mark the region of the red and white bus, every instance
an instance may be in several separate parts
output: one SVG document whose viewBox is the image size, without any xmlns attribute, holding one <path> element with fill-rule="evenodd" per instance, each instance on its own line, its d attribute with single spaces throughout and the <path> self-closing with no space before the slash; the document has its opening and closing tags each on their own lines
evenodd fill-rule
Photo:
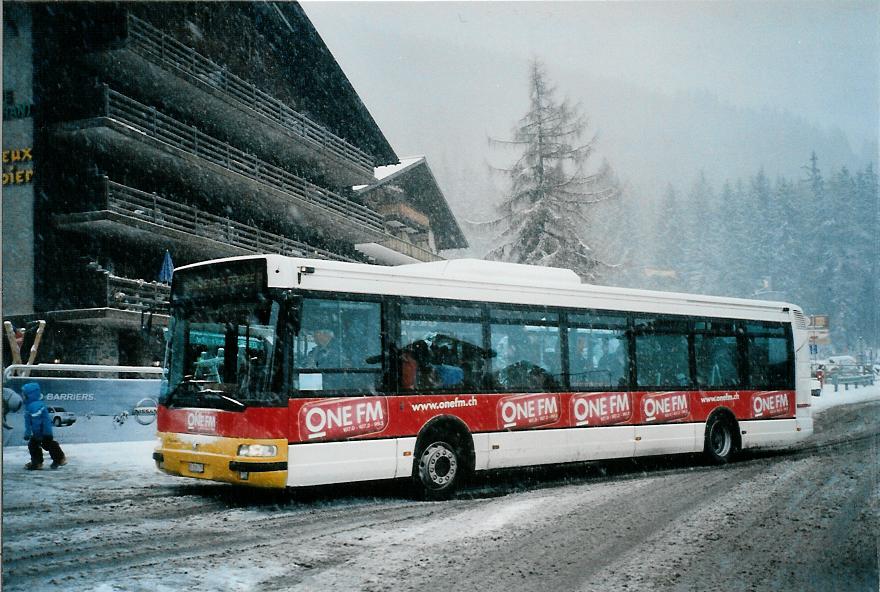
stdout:
<svg viewBox="0 0 880 592">
<path fill-rule="evenodd" d="M 663 454 L 701 452 L 721 464 L 743 448 L 786 446 L 812 434 L 808 340 L 803 312 L 791 304 L 583 285 L 571 271 L 466 259 L 388 267 L 270 255 L 225 259 L 179 268 L 173 276 L 169 337 L 168 384 L 158 409 L 159 446 L 153 455 L 160 469 L 174 475 L 264 487 L 300 486 L 410 477 L 432 498 L 448 497 L 469 473 L 489 469 Z"/>
</svg>

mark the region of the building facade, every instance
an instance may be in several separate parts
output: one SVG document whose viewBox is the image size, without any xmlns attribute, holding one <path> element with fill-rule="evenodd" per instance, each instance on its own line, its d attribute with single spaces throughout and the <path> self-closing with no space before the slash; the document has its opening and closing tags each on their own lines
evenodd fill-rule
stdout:
<svg viewBox="0 0 880 592">
<path fill-rule="evenodd" d="M 395 243 L 395 220 L 351 187 L 375 184 L 374 168 L 398 164 L 398 157 L 300 7 L 294 3 L 4 3 L 4 87 L 3 316 L 18 325 L 39 317 L 49 322 L 39 360 L 78 363 L 143 364 L 161 360 L 169 287 L 158 278 L 166 250 L 177 266 L 211 258 L 256 253 L 273 253 L 374 263 L 396 262 L 367 254 L 358 245 Z M 409 261 L 437 259 L 438 249 L 406 253 Z"/>
<path fill-rule="evenodd" d="M 386 226 L 386 235 L 380 242 L 359 244 L 357 249 L 377 260 L 390 265 L 441 260 L 439 251 L 466 248 L 468 243 L 443 194 L 424 156 L 402 158 L 399 164 L 377 167 L 374 172 L 375 182 L 354 188 L 365 204 L 382 215 Z"/>
</svg>

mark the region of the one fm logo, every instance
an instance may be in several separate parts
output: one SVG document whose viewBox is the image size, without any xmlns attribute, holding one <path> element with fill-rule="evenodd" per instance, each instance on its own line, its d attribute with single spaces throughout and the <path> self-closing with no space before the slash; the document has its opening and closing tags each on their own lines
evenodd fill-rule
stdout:
<svg viewBox="0 0 880 592">
<path fill-rule="evenodd" d="M 632 416 L 632 393 L 595 393 L 594 394 L 576 395 L 572 397 L 572 414 L 576 426 L 592 426 L 609 425 L 628 421 Z"/>
<path fill-rule="evenodd" d="M 558 422 L 560 416 L 559 395 L 541 394 L 526 394 L 502 398 L 499 402 L 498 407 L 499 420 L 503 429 L 529 428 Z"/>
<path fill-rule="evenodd" d="M 216 429 L 217 419 L 216 415 L 207 413 L 200 411 L 191 411 L 186 414 L 187 431 L 191 432 L 202 433 L 215 433 Z"/>
<path fill-rule="evenodd" d="M 686 393 L 676 392 L 665 392 L 647 395 L 643 398 L 642 405 L 645 422 L 660 422 L 684 418 L 689 415 L 688 396 Z"/>
<path fill-rule="evenodd" d="M 382 397 L 368 399 L 354 398 L 304 404 L 299 413 L 300 437 L 304 440 L 326 439 L 327 440 L 345 438 L 382 431 L 387 424 L 388 410 L 386 398 Z"/>
<path fill-rule="evenodd" d="M 788 393 L 780 391 L 772 391 L 774 392 L 756 393 L 752 395 L 751 405 L 754 418 L 771 417 L 785 415 L 789 415 L 791 408 Z"/>
</svg>

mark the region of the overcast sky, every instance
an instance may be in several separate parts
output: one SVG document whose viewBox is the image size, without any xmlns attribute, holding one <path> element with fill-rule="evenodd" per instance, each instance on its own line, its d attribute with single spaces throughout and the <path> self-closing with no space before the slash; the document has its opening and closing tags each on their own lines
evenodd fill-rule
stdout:
<svg viewBox="0 0 880 592">
<path fill-rule="evenodd" d="M 397 118 L 418 117 L 419 98 L 444 94 L 449 83 L 477 89 L 486 84 L 497 85 L 506 72 L 482 72 L 469 67 L 467 55 L 509 60 L 517 89 L 524 89 L 525 63 L 533 54 L 542 57 L 550 70 L 576 70 L 590 76 L 614 78 L 665 94 L 705 90 L 725 102 L 744 107 L 784 109 L 823 127 L 840 127 L 856 149 L 877 137 L 880 69 L 880 1 L 866 2 L 536 2 L 302 2 L 305 11 L 393 144 Z M 459 74 L 455 78 L 430 74 L 437 66 Z M 523 90 L 516 99 L 525 107 Z"/>
</svg>

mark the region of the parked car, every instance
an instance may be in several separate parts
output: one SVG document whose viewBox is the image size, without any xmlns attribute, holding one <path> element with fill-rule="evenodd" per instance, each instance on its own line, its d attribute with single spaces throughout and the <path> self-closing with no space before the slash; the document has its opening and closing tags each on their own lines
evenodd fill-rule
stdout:
<svg viewBox="0 0 880 592">
<path fill-rule="evenodd" d="M 858 362 L 855 357 L 848 355 L 829 356 L 826 360 L 820 360 L 817 367 L 824 372 L 825 381 L 828 382 L 832 377 L 837 376 L 841 377 L 858 375 L 863 374 L 863 367 Z"/>
<path fill-rule="evenodd" d="M 55 427 L 67 426 L 72 425 L 76 420 L 75 413 L 67 411 L 63 408 L 59 407 L 47 407 L 52 422 Z"/>
</svg>

